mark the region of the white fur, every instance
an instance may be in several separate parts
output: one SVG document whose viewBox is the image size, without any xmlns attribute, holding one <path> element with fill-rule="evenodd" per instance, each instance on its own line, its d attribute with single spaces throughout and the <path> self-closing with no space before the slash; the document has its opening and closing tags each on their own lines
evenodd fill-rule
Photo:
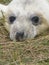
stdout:
<svg viewBox="0 0 49 65">
<path fill-rule="evenodd" d="M 10 37 L 13 41 L 14 40 L 17 32 L 22 32 L 23 30 L 24 34 L 24 39 L 25 39 L 27 35 L 27 38 L 34 38 L 34 37 L 42 32 L 48 28 L 49 28 L 49 4 L 47 0 L 12 0 L 9 4 L 5 6 L 5 5 L 0 4 L 0 17 L 2 17 L 2 15 L 1 10 L 4 14 L 6 19 L 4 19 L 8 22 L 5 22 L 5 27 L 9 29 L 8 30 L 10 33 Z M 29 18 L 32 14 L 32 16 L 36 15 L 40 17 L 41 19 L 41 23 L 43 24 L 39 25 L 36 25 L 38 26 L 33 25 L 29 19 Z M 9 24 L 9 19 L 8 21 L 9 16 L 11 16 L 12 15 L 17 17 L 17 21 L 16 19 L 15 22 L 13 24 Z"/>
</svg>

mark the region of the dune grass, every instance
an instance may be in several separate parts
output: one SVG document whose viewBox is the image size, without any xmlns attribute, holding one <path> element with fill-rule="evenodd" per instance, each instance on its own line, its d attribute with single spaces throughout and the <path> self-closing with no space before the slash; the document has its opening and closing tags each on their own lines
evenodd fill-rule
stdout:
<svg viewBox="0 0 49 65">
<path fill-rule="evenodd" d="M 9 39 L 9 34 L 8 33 L 1 22 L 4 20 L 0 20 L 1 21 L 0 24 L 0 65 L 49 65 L 49 31 L 48 30 L 35 38 L 35 39 L 26 40 L 22 42 L 14 42 Z M 9 3 L 10 0 L 0 0 L 0 3 L 4 3 L 5 4 Z"/>
</svg>

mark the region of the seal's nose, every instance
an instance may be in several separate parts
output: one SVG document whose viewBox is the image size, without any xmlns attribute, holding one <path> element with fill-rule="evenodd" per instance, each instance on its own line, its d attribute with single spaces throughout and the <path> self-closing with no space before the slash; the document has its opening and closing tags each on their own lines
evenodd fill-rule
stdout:
<svg viewBox="0 0 49 65">
<path fill-rule="evenodd" d="M 16 40 L 18 41 L 23 40 L 24 34 L 24 32 L 17 32 L 16 35 Z"/>
</svg>

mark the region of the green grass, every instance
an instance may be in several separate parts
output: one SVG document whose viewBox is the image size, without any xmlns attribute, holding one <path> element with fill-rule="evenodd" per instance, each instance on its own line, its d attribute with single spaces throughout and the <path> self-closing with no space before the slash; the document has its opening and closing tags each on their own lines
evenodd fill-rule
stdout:
<svg viewBox="0 0 49 65">
<path fill-rule="evenodd" d="M 1 22 L 0 25 L 0 65 L 49 65 L 49 31 L 48 30 L 44 33 L 40 35 L 34 39 L 26 40 L 22 42 L 14 42 L 9 39 L 9 35 L 8 32 L 7 32 Z M 0 0 L 0 2 L 5 4 L 9 3 L 9 0 Z M 2 21 L 1 19 L 0 21 Z"/>
</svg>

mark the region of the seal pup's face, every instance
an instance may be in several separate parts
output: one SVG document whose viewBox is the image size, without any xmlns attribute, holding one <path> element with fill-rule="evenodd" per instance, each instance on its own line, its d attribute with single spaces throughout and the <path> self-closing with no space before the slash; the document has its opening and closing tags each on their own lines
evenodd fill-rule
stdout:
<svg viewBox="0 0 49 65">
<path fill-rule="evenodd" d="M 6 19 L 7 21 L 6 25 L 8 25 L 5 27 L 9 28 L 10 36 L 11 40 L 18 40 L 19 41 L 27 39 L 33 38 L 37 35 L 44 31 L 44 29 L 45 31 L 47 27 L 48 29 L 48 25 L 45 18 L 44 17 L 42 12 L 36 7 L 32 5 L 32 3 L 27 4 L 29 3 L 25 4 L 22 4 L 22 2 L 19 6 L 18 4 L 16 8 L 16 6 L 13 7 L 12 5 L 10 6 L 8 6 L 8 11 L 6 15 Z"/>
</svg>

